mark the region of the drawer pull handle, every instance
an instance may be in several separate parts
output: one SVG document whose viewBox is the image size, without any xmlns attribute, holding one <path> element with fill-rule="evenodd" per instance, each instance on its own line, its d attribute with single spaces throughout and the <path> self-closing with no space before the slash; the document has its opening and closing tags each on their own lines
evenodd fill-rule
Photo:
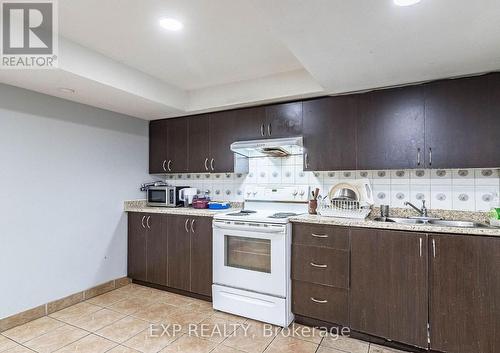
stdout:
<svg viewBox="0 0 500 353">
<path fill-rule="evenodd" d="M 317 268 L 326 268 L 329 267 L 325 264 L 317 264 L 313 262 L 310 262 L 310 265 Z"/>
<path fill-rule="evenodd" d="M 312 299 L 310 300 L 316 303 L 323 304 L 328 303 L 328 300 L 320 300 L 316 299 L 313 297 L 309 298 Z"/>
<path fill-rule="evenodd" d="M 324 234 L 316 234 L 312 233 L 311 235 L 314 237 L 319 238 L 328 238 L 328 235 Z"/>
</svg>

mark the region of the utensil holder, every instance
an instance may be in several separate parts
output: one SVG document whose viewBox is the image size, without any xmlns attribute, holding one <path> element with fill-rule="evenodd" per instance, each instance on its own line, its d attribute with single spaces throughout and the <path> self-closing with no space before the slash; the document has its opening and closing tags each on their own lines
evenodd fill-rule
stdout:
<svg viewBox="0 0 500 353">
<path fill-rule="evenodd" d="M 309 202 L 308 213 L 314 215 L 318 214 L 317 213 L 318 201 L 316 200 L 310 200 Z"/>
</svg>

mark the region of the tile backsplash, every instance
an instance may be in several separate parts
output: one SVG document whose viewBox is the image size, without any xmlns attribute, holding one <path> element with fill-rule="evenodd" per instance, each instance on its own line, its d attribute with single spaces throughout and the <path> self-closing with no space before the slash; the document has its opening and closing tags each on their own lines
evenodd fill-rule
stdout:
<svg viewBox="0 0 500 353">
<path fill-rule="evenodd" d="M 290 156 L 285 158 L 252 158 L 249 162 L 249 173 L 245 174 L 227 173 L 217 174 L 171 174 L 166 176 L 167 182 L 177 185 L 188 185 L 203 190 L 207 190 L 213 200 L 243 201 L 245 186 L 258 184 L 279 185 L 308 185 L 313 188 L 317 187 L 321 190 L 320 194 L 326 195 L 332 186 L 340 182 L 363 178 L 368 178 L 372 184 L 376 205 L 388 204 L 392 207 L 405 207 L 403 202 L 408 201 L 420 206 L 422 200 L 426 200 L 428 208 L 439 209 L 473 211 L 487 211 L 494 196 L 500 194 L 500 169 L 419 170 L 388 170 L 354 171 L 312 172 L 303 171 L 303 156 Z"/>
</svg>

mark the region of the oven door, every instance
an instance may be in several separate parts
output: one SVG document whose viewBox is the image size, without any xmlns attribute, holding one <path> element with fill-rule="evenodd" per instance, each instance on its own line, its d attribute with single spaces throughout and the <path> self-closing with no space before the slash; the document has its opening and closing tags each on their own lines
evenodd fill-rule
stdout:
<svg viewBox="0 0 500 353">
<path fill-rule="evenodd" d="M 213 283 L 221 285 L 281 297 L 285 298 L 287 290 L 287 256 L 289 256 L 289 245 L 287 225 L 263 224 L 259 223 L 213 220 Z"/>
</svg>

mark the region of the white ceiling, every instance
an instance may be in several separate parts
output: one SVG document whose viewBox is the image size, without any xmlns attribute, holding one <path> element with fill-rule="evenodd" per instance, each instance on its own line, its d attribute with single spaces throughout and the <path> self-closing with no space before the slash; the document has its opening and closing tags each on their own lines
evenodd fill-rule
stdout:
<svg viewBox="0 0 500 353">
<path fill-rule="evenodd" d="M 59 0 L 60 69 L 35 72 L 28 70 L 0 70 L 0 81 L 22 87 L 146 119 L 152 119 L 288 99 L 349 92 L 477 73 L 500 70 L 500 2 L 496 0 L 422 0 L 420 4 L 409 7 L 396 7 L 391 0 L 152 0 Z M 185 24 L 181 32 L 168 32 L 157 25 L 160 17 L 175 17 Z M 61 93 L 57 87 L 75 88 L 76 94 Z"/>
</svg>

